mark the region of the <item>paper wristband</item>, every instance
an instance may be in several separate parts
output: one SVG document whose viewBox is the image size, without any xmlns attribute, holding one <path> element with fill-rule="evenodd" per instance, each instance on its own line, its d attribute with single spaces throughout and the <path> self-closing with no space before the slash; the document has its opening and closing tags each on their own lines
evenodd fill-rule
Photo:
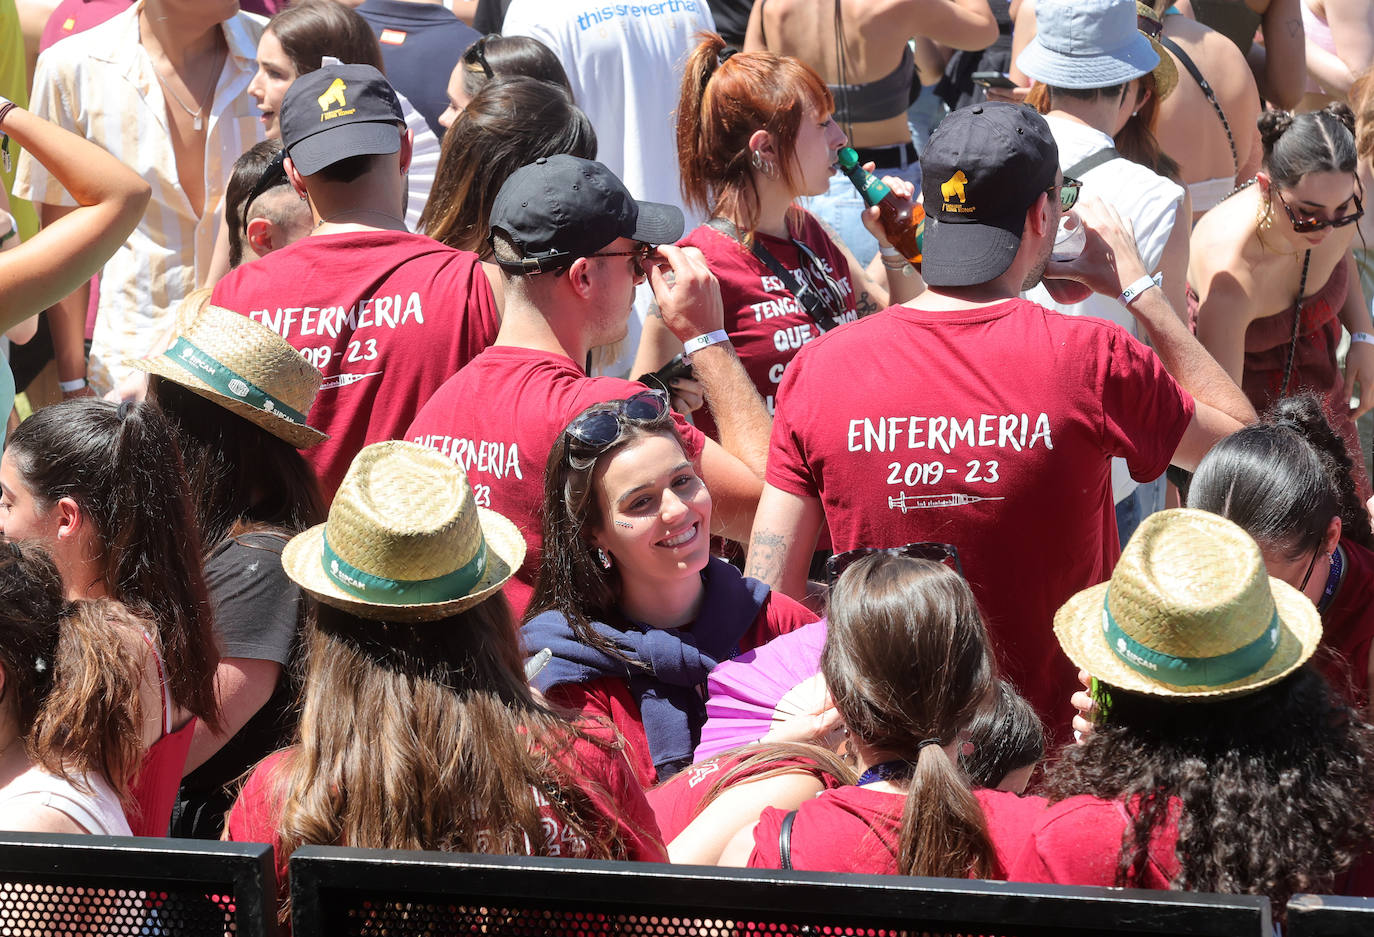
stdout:
<svg viewBox="0 0 1374 937">
<path fill-rule="evenodd" d="M 715 344 L 729 342 L 729 335 L 723 330 L 717 330 L 686 340 L 683 344 L 684 354 L 689 355 Z"/>
<path fill-rule="evenodd" d="M 1151 288 L 1160 286 L 1162 282 L 1162 274 L 1143 276 L 1126 287 L 1120 295 L 1118 300 L 1124 305 L 1128 305 L 1146 291 Z"/>
<path fill-rule="evenodd" d="M 261 410 L 273 413 L 293 423 L 304 425 L 307 421 L 305 416 L 241 376 L 182 336 L 164 354 L 182 368 L 214 389 L 231 398 L 239 400 Z"/>
<path fill-rule="evenodd" d="M 71 393 L 85 388 L 89 385 L 86 378 L 82 377 L 67 381 L 58 381 L 59 390 L 63 393 Z"/>
<path fill-rule="evenodd" d="M 1279 643 L 1280 620 L 1276 609 L 1264 632 L 1251 643 L 1228 653 L 1206 658 L 1178 657 L 1152 649 L 1136 641 L 1118 626 L 1104 597 L 1103 608 L 1103 631 L 1106 642 L 1115 656 L 1131 669 L 1151 679 L 1173 686 L 1219 686 L 1247 678 L 1260 671 L 1271 658 Z"/>
<path fill-rule="evenodd" d="M 1351 334 L 1351 341 L 1372 344 L 1374 344 L 1374 334 L 1363 332 L 1356 332 Z"/>
<path fill-rule="evenodd" d="M 465 597 L 487 572 L 487 542 L 482 541 L 472 559 L 459 569 L 432 579 L 411 581 L 391 579 L 368 573 L 353 566 L 338 556 L 329 543 L 326 528 L 321 557 L 322 567 L 327 577 L 345 593 L 371 603 L 389 605 L 413 605 L 442 603 Z"/>
</svg>

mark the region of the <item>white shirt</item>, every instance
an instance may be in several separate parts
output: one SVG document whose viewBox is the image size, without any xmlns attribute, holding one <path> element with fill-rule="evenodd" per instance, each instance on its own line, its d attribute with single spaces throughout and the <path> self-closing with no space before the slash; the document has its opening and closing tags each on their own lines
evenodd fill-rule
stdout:
<svg viewBox="0 0 1374 937">
<path fill-rule="evenodd" d="M 242 12 L 221 24 L 229 50 L 206 115 L 204 171 L 204 207 L 198 217 L 180 185 L 167 117 L 167 100 L 148 53 L 139 42 L 139 2 L 104 23 L 58 42 L 39 57 L 33 83 L 31 112 L 104 147 L 152 185 L 152 199 L 139 225 L 102 270 L 98 311 L 88 375 L 96 392 L 105 393 L 130 372 L 123 359 L 148 354 L 170 325 L 177 304 L 196 287 L 212 257 L 225 188 L 238 156 L 264 137 L 256 106 L 245 91 L 256 71 L 256 48 L 265 20 Z M 76 202 L 48 171 L 25 151 L 18 158 L 14 195 L 37 202 L 75 207 Z"/>
<path fill-rule="evenodd" d="M 638 0 L 634 3 L 607 4 L 600 0 L 514 0 L 508 9 L 502 31 L 504 35 L 525 35 L 542 41 L 556 53 L 567 73 L 577 105 L 587 114 L 598 136 L 598 160 L 614 171 L 635 198 L 682 206 L 674 121 L 687 54 L 698 44 L 697 33 L 716 29 L 706 0 Z M 696 226 L 689 216 L 686 231 Z"/>
<path fill-rule="evenodd" d="M 1183 188 L 1140 164 L 1118 156 L 1077 176 L 1082 183 L 1080 198 L 1095 197 L 1112 206 L 1122 217 L 1132 223 L 1138 249 L 1146 269 L 1153 273 L 1159 266 L 1183 196 Z M 1114 143 L 1110 135 L 1072 120 L 1050 115 L 1045 117 L 1058 146 L 1060 167 L 1065 173 L 1076 164 Z M 1094 294 L 1081 303 L 1058 304 L 1041 284 L 1023 294 L 1026 298 L 1067 315 L 1090 315 L 1116 322 L 1137 338 L 1145 338 L 1134 316 L 1114 297 Z M 1114 500 L 1120 502 L 1138 487 L 1122 459 L 1113 459 L 1112 473 Z"/>
</svg>

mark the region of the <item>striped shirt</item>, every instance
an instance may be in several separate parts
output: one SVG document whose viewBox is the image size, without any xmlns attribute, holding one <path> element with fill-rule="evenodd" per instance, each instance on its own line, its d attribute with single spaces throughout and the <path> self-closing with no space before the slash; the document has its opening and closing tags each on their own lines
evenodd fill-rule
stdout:
<svg viewBox="0 0 1374 937">
<path fill-rule="evenodd" d="M 179 183 L 167 113 L 168 102 L 149 55 L 139 41 L 139 3 L 104 23 L 59 42 L 40 56 L 35 74 L 31 111 L 104 147 L 152 185 L 152 199 L 139 226 L 104 267 L 88 378 L 96 392 L 105 393 L 130 372 L 123 359 L 151 353 L 157 339 L 167 332 L 179 302 L 196 287 L 212 257 L 225 187 L 237 157 L 264 136 L 254 101 L 245 92 L 256 70 L 255 53 L 265 20 L 242 12 L 221 24 L 229 49 L 206 120 L 204 182 L 206 210 L 198 217 Z M 18 161 L 14 195 L 57 206 L 75 206 L 75 201 L 42 165 L 23 152 Z"/>
</svg>

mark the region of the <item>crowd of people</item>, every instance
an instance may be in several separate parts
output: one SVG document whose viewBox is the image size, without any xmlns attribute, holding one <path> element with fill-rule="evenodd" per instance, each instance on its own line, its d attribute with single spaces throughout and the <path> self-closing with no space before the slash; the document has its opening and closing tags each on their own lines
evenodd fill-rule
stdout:
<svg viewBox="0 0 1374 937">
<path fill-rule="evenodd" d="M 680 0 L 608 6 L 575 0 L 205 2 L 62 0 L 28 86 L 0 87 L 0 146 L 18 158 L 0 249 L 0 326 L 14 343 L 0 373 L 0 684 L 0 827 L 19 830 L 236 839 L 274 845 L 284 914 L 291 852 L 319 844 L 1213 891 L 1286 899 L 1301 892 L 1374 895 L 1374 549 L 1369 431 L 1374 409 L 1374 229 L 1361 204 L 1374 170 L 1374 7 L 1360 0 L 1147 3 L 1130 0 Z M 914 203 L 919 257 L 891 220 Z"/>
</svg>

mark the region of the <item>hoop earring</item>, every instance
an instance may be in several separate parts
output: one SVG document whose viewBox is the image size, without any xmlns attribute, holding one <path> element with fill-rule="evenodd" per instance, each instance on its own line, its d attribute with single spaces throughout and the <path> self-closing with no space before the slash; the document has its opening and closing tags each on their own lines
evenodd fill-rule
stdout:
<svg viewBox="0 0 1374 937">
<path fill-rule="evenodd" d="M 758 150 L 752 150 L 751 164 L 754 168 L 770 179 L 774 177 L 776 170 L 774 164 L 770 161 L 763 158 Z"/>
<path fill-rule="evenodd" d="M 1257 212 L 1257 226 L 1259 230 L 1267 232 L 1272 228 L 1273 220 L 1272 197 L 1266 192 L 1262 210 Z"/>
<path fill-rule="evenodd" d="M 612 560 L 609 554 L 602 548 L 597 548 L 596 555 L 599 563 L 604 570 L 610 570 L 612 567 Z"/>
</svg>

